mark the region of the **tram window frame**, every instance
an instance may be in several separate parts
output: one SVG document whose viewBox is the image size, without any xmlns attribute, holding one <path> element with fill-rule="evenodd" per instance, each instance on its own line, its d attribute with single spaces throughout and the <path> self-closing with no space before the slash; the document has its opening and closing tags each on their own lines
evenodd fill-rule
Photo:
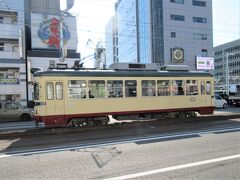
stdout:
<svg viewBox="0 0 240 180">
<path fill-rule="evenodd" d="M 39 84 L 38 83 L 34 83 L 34 100 L 39 100 Z"/>
<path fill-rule="evenodd" d="M 106 84 L 105 80 L 89 80 L 88 82 L 89 94 L 89 98 L 105 98 L 106 96 Z M 92 86 L 95 85 L 97 86 Z"/>
<path fill-rule="evenodd" d="M 125 80 L 125 97 L 137 97 L 137 80 Z"/>
<path fill-rule="evenodd" d="M 68 83 L 68 98 L 72 100 L 77 99 L 84 99 L 86 98 L 87 88 L 87 84 L 86 80 L 69 80 Z"/>
<path fill-rule="evenodd" d="M 158 80 L 157 83 L 157 88 L 158 96 L 170 96 L 171 94 L 171 81 L 169 80 Z"/>
<path fill-rule="evenodd" d="M 200 87 L 201 91 L 201 95 L 205 95 L 205 81 L 201 81 Z"/>
<path fill-rule="evenodd" d="M 171 92 L 173 96 L 181 96 L 185 95 L 186 90 L 185 87 L 185 80 L 172 80 L 171 85 L 172 92 L 171 90 Z"/>
<path fill-rule="evenodd" d="M 108 98 L 119 98 L 123 97 L 123 81 L 121 80 L 108 80 L 107 83 L 107 88 Z"/>
<path fill-rule="evenodd" d="M 46 84 L 46 88 L 47 100 L 54 100 L 54 83 L 52 82 L 47 82 Z M 50 86 L 48 85 L 51 85 L 52 89 L 49 89 Z"/>
<path fill-rule="evenodd" d="M 142 97 L 149 97 L 156 96 L 156 81 L 154 80 L 142 80 L 141 83 L 142 93 Z"/>
<path fill-rule="evenodd" d="M 186 80 L 186 95 L 189 96 L 190 94 L 190 96 L 194 95 L 198 95 L 198 81 L 196 80 Z"/>
<path fill-rule="evenodd" d="M 209 95 L 211 94 L 211 86 L 212 88 L 211 83 L 210 81 L 206 81 L 206 85 L 205 83 L 206 87 L 205 85 L 206 89 L 205 87 L 206 91 L 206 94 Z M 209 86 L 208 87 L 208 85 L 209 85 Z"/>
<path fill-rule="evenodd" d="M 56 82 L 55 85 L 56 99 L 57 100 L 62 100 L 63 98 L 63 83 L 61 82 Z"/>
</svg>

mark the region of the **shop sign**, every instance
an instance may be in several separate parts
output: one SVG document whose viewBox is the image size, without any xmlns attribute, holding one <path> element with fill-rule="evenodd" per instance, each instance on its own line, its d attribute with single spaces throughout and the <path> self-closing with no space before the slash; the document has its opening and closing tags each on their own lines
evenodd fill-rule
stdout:
<svg viewBox="0 0 240 180">
<path fill-rule="evenodd" d="M 18 84 L 19 82 L 17 78 L 1 78 L 0 80 L 0 84 Z"/>
</svg>

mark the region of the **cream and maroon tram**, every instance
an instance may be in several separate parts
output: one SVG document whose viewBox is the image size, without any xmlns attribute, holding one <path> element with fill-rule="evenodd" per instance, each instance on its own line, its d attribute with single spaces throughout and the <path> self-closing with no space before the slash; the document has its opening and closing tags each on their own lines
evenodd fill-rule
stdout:
<svg viewBox="0 0 240 180">
<path fill-rule="evenodd" d="M 88 125 L 105 124 L 109 122 L 108 116 L 110 115 L 117 120 L 151 118 L 163 118 L 180 117 L 185 118 L 195 116 L 196 113 L 203 114 L 212 114 L 214 109 L 214 93 L 213 89 L 214 81 L 212 74 L 204 72 L 178 71 L 138 71 L 116 70 L 62 70 L 52 69 L 54 70 L 39 71 L 34 74 L 36 82 L 34 86 L 34 100 L 35 98 L 34 117 L 36 123 L 43 122 L 47 127 L 66 126 L 79 126 Z"/>
</svg>

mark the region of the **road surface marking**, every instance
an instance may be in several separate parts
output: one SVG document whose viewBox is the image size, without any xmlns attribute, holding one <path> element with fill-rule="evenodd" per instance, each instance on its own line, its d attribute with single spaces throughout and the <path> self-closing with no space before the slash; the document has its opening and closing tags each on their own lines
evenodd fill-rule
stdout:
<svg viewBox="0 0 240 180">
<path fill-rule="evenodd" d="M 169 167 L 158 169 L 148 171 L 132 174 L 116 177 L 110 178 L 105 180 L 123 180 L 132 178 L 136 178 L 144 176 L 151 175 L 164 172 L 172 171 L 186 168 L 198 166 L 207 164 L 219 162 L 228 160 L 240 158 L 240 154 L 236 154 L 236 155 L 229 156 L 213 159 L 206 160 L 202 161 L 180 165 Z"/>
</svg>

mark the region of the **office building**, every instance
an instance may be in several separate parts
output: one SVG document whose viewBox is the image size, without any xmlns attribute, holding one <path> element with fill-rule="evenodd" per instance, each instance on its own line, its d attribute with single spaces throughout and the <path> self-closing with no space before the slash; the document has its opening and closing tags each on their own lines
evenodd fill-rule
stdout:
<svg viewBox="0 0 240 180">
<path fill-rule="evenodd" d="M 191 70 L 196 70 L 196 56 L 213 57 L 213 44 L 212 21 L 212 0 L 141 0 L 119 0 L 115 5 L 116 15 L 116 21 L 118 44 L 117 43 L 118 55 L 113 53 L 113 56 L 117 56 L 118 62 L 152 63 L 156 63 L 160 66 L 170 65 L 189 65 Z"/>
<path fill-rule="evenodd" d="M 24 0 L 5 0 L 0 3 L 0 100 L 6 101 L 11 100 L 20 101 L 22 105 L 27 105 L 26 88 L 26 70 L 24 56 L 24 51 L 23 47 L 25 42 L 24 35 Z"/>
<path fill-rule="evenodd" d="M 240 93 L 240 39 L 227 43 L 214 47 L 214 51 L 215 69 L 214 73 L 215 75 L 215 86 L 216 90 L 226 90 L 226 84 L 229 84 L 229 89 L 230 93 Z"/>
<path fill-rule="evenodd" d="M 64 12 L 60 11 L 60 0 L 25 0 L 25 21 L 27 25 L 26 28 L 26 37 L 27 41 L 26 46 L 26 50 L 28 74 L 28 81 L 29 85 L 27 93 L 28 95 L 28 100 L 32 100 L 33 89 L 31 84 L 34 81 L 30 72 L 32 68 L 46 69 L 50 67 L 55 67 L 59 63 L 63 63 L 60 59 L 62 56 L 62 54 L 66 56 L 64 63 L 69 64 L 68 67 L 72 67 L 75 61 L 80 59 L 80 53 L 77 53 L 77 26 L 76 17 L 68 12 Z M 61 19 L 63 23 L 63 37 L 64 49 L 61 50 L 60 33 L 60 23 Z M 73 1 L 69 0 L 71 1 L 73 7 Z"/>
</svg>

